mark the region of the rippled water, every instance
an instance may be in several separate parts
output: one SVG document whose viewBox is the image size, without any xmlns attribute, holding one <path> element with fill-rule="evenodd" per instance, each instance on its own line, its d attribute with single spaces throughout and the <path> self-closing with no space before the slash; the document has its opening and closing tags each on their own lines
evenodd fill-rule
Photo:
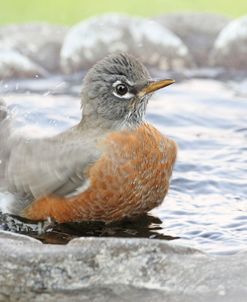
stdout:
<svg viewBox="0 0 247 302">
<path fill-rule="evenodd" d="M 226 83 L 208 79 L 191 79 L 173 85 L 162 92 L 156 93 L 150 102 L 148 109 L 147 119 L 152 123 L 162 132 L 174 138 L 179 146 L 179 154 L 168 196 L 160 207 L 151 211 L 150 215 L 134 222 L 127 222 L 111 226 L 98 223 L 74 224 L 50 227 L 46 234 L 39 235 L 35 232 L 30 232 L 34 228 L 7 217 L 2 217 L 2 228 L 25 232 L 37 237 L 45 242 L 66 243 L 71 237 L 82 236 L 118 236 L 159 238 L 176 240 L 212 253 L 231 253 L 247 247 L 247 108 L 246 89 L 242 84 L 247 82 L 242 80 L 241 85 L 234 81 Z M 5 99 L 15 113 L 18 126 L 28 125 L 28 131 L 35 135 L 52 134 L 60 131 L 77 122 L 80 117 L 78 93 L 80 85 L 76 82 L 69 83 L 54 79 L 49 81 L 41 80 L 16 83 L 10 83 L 2 88 L 6 95 Z M 25 93 L 26 90 L 39 92 Z M 52 89 L 47 93 L 49 85 Z M 0 202 L 5 198 L 2 194 Z"/>
</svg>

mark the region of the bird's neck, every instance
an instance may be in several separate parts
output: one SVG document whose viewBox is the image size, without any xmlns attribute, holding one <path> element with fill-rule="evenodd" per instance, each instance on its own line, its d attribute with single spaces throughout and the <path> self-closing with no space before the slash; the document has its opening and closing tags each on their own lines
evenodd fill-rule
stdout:
<svg viewBox="0 0 247 302">
<path fill-rule="evenodd" d="M 84 115 L 81 120 L 79 124 L 79 127 L 81 127 L 85 129 L 100 129 L 108 131 L 116 131 L 126 129 L 134 129 L 139 126 L 142 122 L 142 120 L 131 119 L 131 118 L 124 120 L 109 120 L 101 118 L 92 118 L 92 116 L 86 116 Z"/>
<path fill-rule="evenodd" d="M 104 115 L 100 115 L 91 105 L 83 106 L 81 123 L 79 125 L 86 129 L 103 129 L 111 131 L 125 129 L 134 129 L 143 123 L 147 104 L 147 99 L 142 102 L 137 104 L 130 112 L 123 116 L 117 119 L 114 119 L 113 116 Z"/>
</svg>

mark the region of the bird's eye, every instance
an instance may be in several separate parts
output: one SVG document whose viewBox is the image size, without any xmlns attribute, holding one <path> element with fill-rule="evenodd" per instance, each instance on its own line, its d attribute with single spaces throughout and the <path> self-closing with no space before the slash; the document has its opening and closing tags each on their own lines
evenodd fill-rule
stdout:
<svg viewBox="0 0 247 302">
<path fill-rule="evenodd" d="M 115 88 L 118 95 L 122 96 L 126 94 L 128 91 L 128 87 L 124 84 L 118 84 Z"/>
</svg>

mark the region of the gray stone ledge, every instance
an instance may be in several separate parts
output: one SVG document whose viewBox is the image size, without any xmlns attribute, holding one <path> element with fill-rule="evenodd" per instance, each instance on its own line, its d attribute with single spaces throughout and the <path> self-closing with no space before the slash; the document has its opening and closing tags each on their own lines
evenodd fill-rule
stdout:
<svg viewBox="0 0 247 302">
<path fill-rule="evenodd" d="M 239 253 L 231 256 L 217 256 L 207 255 L 197 250 L 174 243 L 157 240 L 141 239 L 97 238 L 86 238 L 74 239 L 66 246 L 52 245 L 43 245 L 22 236 L 0 232 L 0 263 L 1 267 L 0 274 L 0 302 L 2 297 L 20 301 L 27 299 L 35 301 L 66 301 L 66 297 L 73 297 L 74 301 L 113 301 L 117 299 L 121 301 L 148 301 L 146 297 L 161 301 L 185 301 L 210 301 L 213 297 L 213 301 L 243 301 L 247 292 L 247 280 L 246 273 L 247 267 L 246 252 Z M 22 244 L 15 244 L 18 236 Z"/>
</svg>

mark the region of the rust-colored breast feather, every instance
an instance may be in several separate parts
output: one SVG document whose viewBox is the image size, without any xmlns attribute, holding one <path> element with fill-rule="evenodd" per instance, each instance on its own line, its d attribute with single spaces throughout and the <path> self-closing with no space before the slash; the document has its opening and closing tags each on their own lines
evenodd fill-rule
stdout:
<svg viewBox="0 0 247 302">
<path fill-rule="evenodd" d="M 96 220 L 109 222 L 144 213 L 159 205 L 163 200 L 168 190 L 169 182 L 176 156 L 177 151 L 176 144 L 170 139 L 165 137 L 149 124 L 143 124 L 134 131 L 128 131 L 114 132 L 109 135 L 103 143 L 104 150 L 100 159 L 88 169 L 87 173 L 90 183 L 89 188 L 80 194 L 76 196 L 69 198 L 54 196 L 50 196 L 38 200 L 34 202 L 23 212 L 23 216 L 35 220 L 43 220 L 50 217 L 60 222 Z"/>
</svg>

